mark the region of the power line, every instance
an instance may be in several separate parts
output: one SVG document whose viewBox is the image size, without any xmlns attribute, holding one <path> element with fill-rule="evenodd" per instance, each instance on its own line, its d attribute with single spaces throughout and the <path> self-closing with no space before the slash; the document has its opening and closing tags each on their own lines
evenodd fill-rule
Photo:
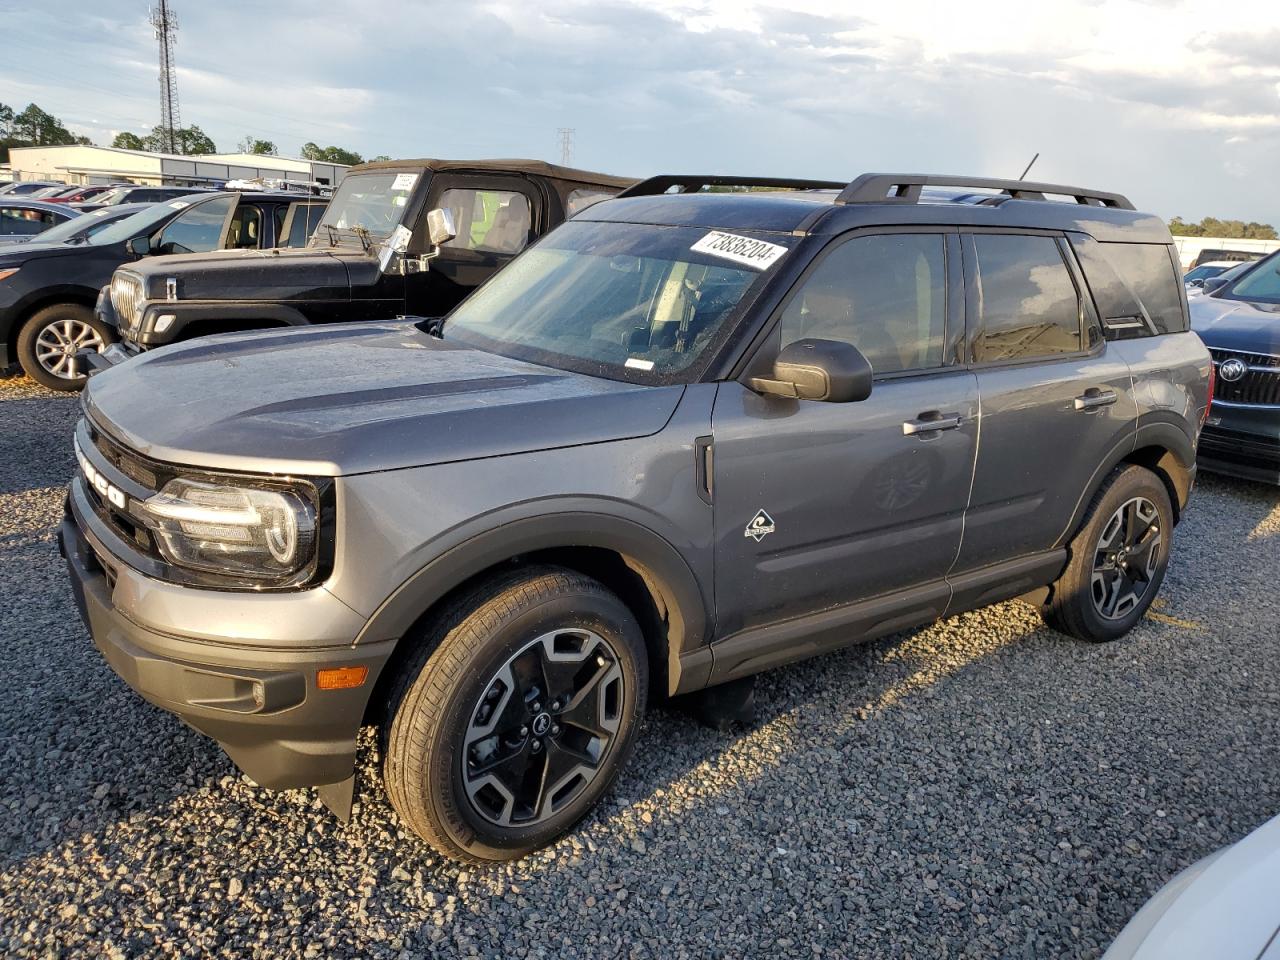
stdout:
<svg viewBox="0 0 1280 960">
<path fill-rule="evenodd" d="M 575 128 L 557 128 L 557 134 L 561 157 L 561 164 L 565 166 L 571 166 L 573 159 Z"/>
</svg>

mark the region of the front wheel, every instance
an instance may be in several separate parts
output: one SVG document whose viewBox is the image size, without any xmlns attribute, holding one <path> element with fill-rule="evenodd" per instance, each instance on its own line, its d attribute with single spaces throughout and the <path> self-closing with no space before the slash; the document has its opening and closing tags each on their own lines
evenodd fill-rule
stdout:
<svg viewBox="0 0 1280 960">
<path fill-rule="evenodd" d="M 476 862 L 515 859 L 554 841 L 585 816 L 614 779 L 630 753 L 646 697 L 647 661 L 640 629 L 629 609 L 600 583 L 570 570 L 548 567 L 520 572 L 490 582 L 443 614 L 397 682 L 384 728 L 384 781 L 389 799 L 408 826 L 446 856 Z"/>
<path fill-rule="evenodd" d="M 17 343 L 18 359 L 26 374 L 46 387 L 61 391 L 75 391 L 83 387 L 87 378 L 74 357 L 82 350 L 91 349 L 100 352 L 115 339 L 111 329 L 95 317 L 91 309 L 79 304 L 54 304 L 38 311 L 22 326 Z"/>
<path fill-rule="evenodd" d="M 1166 572 L 1173 533 L 1173 511 L 1167 489 L 1161 479 L 1145 468 L 1133 465 L 1117 468 L 1095 497 L 1081 528 L 1069 546 L 1069 564 L 1051 590 L 1051 598 L 1043 611 L 1047 624 L 1079 639 L 1097 642 L 1115 640 L 1133 628 L 1144 616 L 1158 592 Z"/>
</svg>

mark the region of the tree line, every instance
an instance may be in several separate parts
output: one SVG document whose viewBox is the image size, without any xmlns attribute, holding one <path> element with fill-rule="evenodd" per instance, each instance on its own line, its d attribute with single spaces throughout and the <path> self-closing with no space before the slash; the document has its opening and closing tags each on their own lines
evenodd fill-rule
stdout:
<svg viewBox="0 0 1280 960">
<path fill-rule="evenodd" d="M 0 162 L 8 162 L 10 147 L 73 145 L 95 145 L 89 137 L 73 133 L 58 119 L 32 103 L 20 112 L 0 102 Z M 218 153 L 215 142 L 195 124 L 170 131 L 161 126 L 154 127 L 151 132 L 143 136 L 127 131 L 116 134 L 110 145 L 117 148 L 155 152 L 173 152 L 185 155 L 205 155 Z M 321 147 L 312 141 L 302 146 L 302 158 L 314 161 L 353 165 L 365 162 L 361 154 L 336 146 Z M 275 142 L 248 135 L 236 145 L 239 152 L 257 155 L 277 155 Z M 377 156 L 374 160 L 390 159 L 385 156 Z"/>
<path fill-rule="evenodd" d="M 1176 236 L 1271 240 L 1280 239 L 1274 226 L 1251 221 L 1247 222 L 1239 220 L 1222 220 L 1212 217 L 1206 217 L 1196 224 L 1183 221 L 1181 217 L 1174 217 L 1169 223 L 1170 232 Z"/>
</svg>

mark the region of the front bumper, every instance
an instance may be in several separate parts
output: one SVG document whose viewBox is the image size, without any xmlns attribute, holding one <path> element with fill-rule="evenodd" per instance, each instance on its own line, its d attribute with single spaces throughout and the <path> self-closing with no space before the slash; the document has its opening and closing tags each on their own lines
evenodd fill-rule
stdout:
<svg viewBox="0 0 1280 960">
<path fill-rule="evenodd" d="M 1272 484 L 1280 484 L 1280 406 L 1232 404 L 1215 401 L 1212 407 L 1210 419 L 1202 431 L 1198 448 L 1198 461 L 1205 470 Z"/>
<path fill-rule="evenodd" d="M 78 480 L 72 483 L 67 513 L 58 532 L 79 612 L 97 647 L 114 671 L 146 700 L 177 715 L 195 729 L 215 739 L 242 771 L 261 785 L 278 789 L 338 783 L 353 775 L 357 733 L 374 686 L 395 642 L 304 647 L 295 640 L 276 643 L 246 642 L 241 632 L 256 625 L 244 623 L 245 599 L 241 594 L 173 587 L 148 580 L 118 561 L 85 522 L 87 508 Z M 316 685 L 318 669 L 353 666 L 367 666 L 368 678 L 356 689 L 321 690 Z M 207 628 L 180 635 L 137 622 L 157 610 L 170 617 L 183 606 L 182 614 Z M 287 618 L 282 609 L 262 610 L 261 630 L 273 634 Z M 207 624 L 234 624 L 234 635 L 220 641 L 208 635 Z M 266 598 L 274 604 L 306 596 L 297 592 Z M 327 594 L 325 602 L 349 608 Z M 298 617 L 303 622 L 316 620 L 314 615 Z"/>
</svg>

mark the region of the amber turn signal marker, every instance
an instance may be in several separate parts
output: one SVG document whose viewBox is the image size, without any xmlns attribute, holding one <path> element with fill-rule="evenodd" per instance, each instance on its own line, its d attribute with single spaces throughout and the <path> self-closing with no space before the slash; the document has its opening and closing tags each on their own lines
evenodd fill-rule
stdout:
<svg viewBox="0 0 1280 960">
<path fill-rule="evenodd" d="M 322 669 L 317 672 L 316 678 L 317 688 L 321 690 L 330 690 L 354 688 L 362 685 L 368 677 L 368 667 L 361 665 Z"/>
</svg>

